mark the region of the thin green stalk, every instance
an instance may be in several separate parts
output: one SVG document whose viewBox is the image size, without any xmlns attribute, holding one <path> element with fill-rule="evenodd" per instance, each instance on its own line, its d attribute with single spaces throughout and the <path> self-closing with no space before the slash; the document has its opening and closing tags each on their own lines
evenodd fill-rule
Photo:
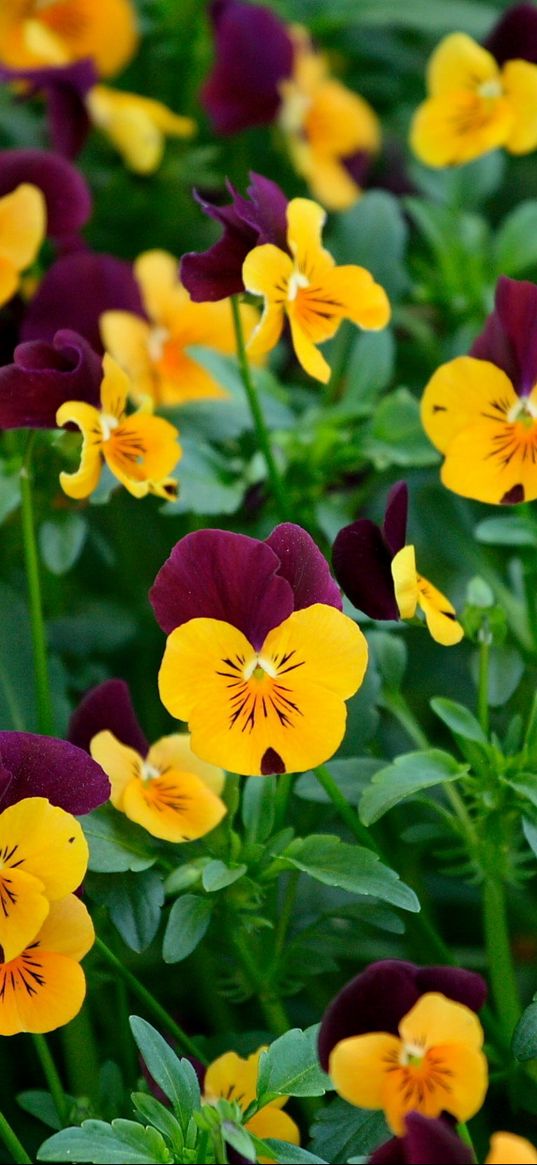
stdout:
<svg viewBox="0 0 537 1165">
<path fill-rule="evenodd" d="M 26 1152 L 21 1142 L 9 1124 L 4 1115 L 0 1111 L 0 1138 L 11 1155 L 16 1165 L 32 1165 L 32 1160 Z"/>
<path fill-rule="evenodd" d="M 388 691 L 383 693 L 382 702 L 383 706 L 388 710 L 405 730 L 410 738 L 418 749 L 426 749 L 430 746 L 427 738 L 405 698 L 400 692 L 392 692 Z"/>
<path fill-rule="evenodd" d="M 287 815 L 292 789 L 295 779 L 295 774 L 291 773 L 284 773 L 279 775 L 277 785 L 275 797 L 275 831 L 283 828 L 287 820 Z"/>
<path fill-rule="evenodd" d="M 502 882 L 490 876 L 485 878 L 483 886 L 483 916 L 488 969 L 492 995 L 505 1037 L 509 1043 L 522 1011 L 509 939 L 505 890 Z"/>
<path fill-rule="evenodd" d="M 279 911 L 275 932 L 275 959 L 277 960 L 283 951 L 288 929 L 292 918 L 300 874 L 299 870 L 289 871 L 287 878 L 287 882 Z"/>
<path fill-rule="evenodd" d="M 467 1146 L 473 1155 L 474 1161 L 477 1161 L 477 1154 L 469 1131 L 466 1123 L 460 1121 L 457 1125 L 457 1132 L 460 1138 Z"/>
<path fill-rule="evenodd" d="M 327 767 L 323 764 L 316 767 L 313 771 L 318 781 L 327 794 L 342 820 L 346 823 L 358 842 L 371 850 L 378 852 L 378 848 L 367 829 L 361 822 L 355 809 L 348 803 Z"/>
<path fill-rule="evenodd" d="M 36 434 L 34 430 L 29 435 L 20 472 L 20 481 L 22 528 L 25 564 L 28 584 L 30 617 L 33 648 L 38 727 L 40 732 L 45 735 L 54 735 L 54 721 L 48 670 L 46 634 L 43 613 L 39 560 L 36 539 L 31 480 L 31 463 L 33 447 Z"/>
<path fill-rule="evenodd" d="M 123 979 L 132 992 L 144 1004 L 147 1009 L 178 1042 L 182 1051 L 198 1059 L 204 1064 L 209 1063 L 206 1056 L 195 1040 L 188 1036 L 153 995 L 120 960 L 98 936 L 95 941 L 95 947 L 106 961 Z"/>
<path fill-rule="evenodd" d="M 42 1034 L 33 1034 L 32 1039 L 39 1060 L 62 1127 L 68 1125 L 69 1115 L 69 1104 L 57 1069 L 45 1038 Z"/>
<path fill-rule="evenodd" d="M 265 1021 L 270 1031 L 276 1036 L 280 1036 L 289 1030 L 291 1025 L 284 1006 L 280 998 L 272 992 L 266 983 L 247 945 L 243 942 L 238 929 L 237 920 L 233 918 L 230 924 L 230 932 L 233 937 L 233 943 L 237 957 L 251 988 L 255 992 Z"/>
<path fill-rule="evenodd" d="M 239 366 L 255 429 L 259 448 L 264 458 L 273 496 L 280 519 L 285 522 L 290 517 L 285 488 L 273 455 L 268 428 L 252 377 L 245 344 L 238 297 L 232 295 L 231 300 Z"/>
<path fill-rule="evenodd" d="M 481 727 L 487 737 L 489 733 L 489 672 L 490 650 L 490 640 L 488 631 L 484 630 L 484 636 L 479 642 L 479 661 L 478 684 L 478 716 Z"/>
</svg>

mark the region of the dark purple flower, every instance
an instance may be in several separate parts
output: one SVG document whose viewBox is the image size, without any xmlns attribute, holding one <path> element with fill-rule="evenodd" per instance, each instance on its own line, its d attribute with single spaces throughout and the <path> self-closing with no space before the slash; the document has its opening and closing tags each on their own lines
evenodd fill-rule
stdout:
<svg viewBox="0 0 537 1165">
<path fill-rule="evenodd" d="M 399 610 L 396 600 L 391 565 L 393 558 L 405 545 L 408 501 L 408 490 L 405 482 L 395 483 L 389 493 L 382 529 L 370 519 L 360 519 L 343 528 L 336 537 L 332 552 L 332 558 L 334 573 L 341 587 L 355 607 L 374 619 L 400 619 Z"/>
<path fill-rule="evenodd" d="M 19 344 L 15 350 L 13 363 L 0 368 L 0 430 L 12 428 L 56 428 L 56 410 L 66 401 L 81 400 L 98 407 L 100 403 L 100 387 L 102 379 L 101 360 L 83 337 L 69 330 L 61 330 L 56 333 L 52 342 L 34 341 Z"/>
<path fill-rule="evenodd" d="M 537 9 L 533 3 L 521 3 L 515 5 L 506 11 L 495 24 L 483 45 L 495 58 L 501 67 L 508 60 L 521 59 L 537 65 Z"/>
<path fill-rule="evenodd" d="M 89 342 L 96 352 L 103 353 L 98 321 L 102 313 L 109 310 L 122 310 L 143 316 L 144 312 L 138 287 L 130 264 L 111 255 L 97 253 L 84 249 L 59 257 L 44 277 L 36 294 L 29 304 L 21 330 L 22 340 L 52 340 L 59 328 L 67 328 L 77 332 Z"/>
<path fill-rule="evenodd" d="M 71 716 L 68 731 L 68 740 L 89 753 L 91 740 L 99 732 L 108 730 L 123 744 L 133 749 L 145 758 L 149 748 L 149 744 L 138 722 L 131 698 L 128 686 L 122 679 L 111 679 L 100 684 L 87 692 Z"/>
<path fill-rule="evenodd" d="M 82 750 L 71 743 L 57 739 L 24 732 L 0 732 L 0 811 L 27 797 L 45 797 L 54 805 L 76 815 L 85 814 L 107 801 L 110 795 L 110 783 L 101 766 Z"/>
<path fill-rule="evenodd" d="M 40 188 L 46 201 L 47 213 L 47 235 L 59 242 L 65 241 L 78 233 L 88 220 L 92 209 L 91 195 L 84 179 L 69 162 L 55 154 L 42 150 L 13 149 L 0 151 L 0 197 L 11 192 L 22 183 L 29 183 Z M 62 320 L 57 326 L 64 325 Z"/>
<path fill-rule="evenodd" d="M 280 103 L 279 83 L 291 74 L 293 66 L 294 46 L 285 25 L 267 8 L 235 0 L 214 0 L 210 8 L 215 40 L 215 64 L 201 91 L 201 103 L 211 119 L 216 132 L 224 135 L 235 133 L 248 127 L 271 123 L 275 119 Z"/>
<path fill-rule="evenodd" d="M 472 1165 L 474 1158 L 470 1149 L 457 1135 L 445 1120 L 428 1118 L 416 1112 L 411 1112 L 405 1118 L 406 1136 L 393 1138 L 378 1148 L 369 1158 L 370 1165 Z"/>
<path fill-rule="evenodd" d="M 290 522 L 277 527 L 264 542 L 241 534 L 209 529 L 187 535 L 177 543 L 167 561 L 159 572 L 149 595 L 159 625 L 167 634 L 190 619 L 201 617 L 224 621 L 240 629 L 255 648 L 259 649 L 269 631 L 290 616 L 293 611 L 319 602 L 341 609 L 341 597 L 324 558 L 307 532 Z"/>
<path fill-rule="evenodd" d="M 475 358 L 491 362 L 504 371 L 511 381 L 516 392 L 521 396 L 529 394 L 537 380 L 537 285 L 501 276 L 497 284 L 494 310 L 488 317 L 484 328 L 471 347 L 469 355 Z"/>
<path fill-rule="evenodd" d="M 214 205 L 195 195 L 205 213 L 223 226 L 225 234 L 205 253 L 188 253 L 181 259 L 181 280 L 195 302 L 215 301 L 243 291 L 242 266 L 247 254 L 257 245 L 272 243 L 284 250 L 287 249 L 286 235 L 287 229 L 286 212 L 288 201 L 280 187 L 269 179 L 252 172 L 246 198 L 242 196 L 228 182 L 227 187 L 233 201 L 227 206 Z"/>
<path fill-rule="evenodd" d="M 318 1046 L 319 1058 L 323 1069 L 328 1070 L 329 1058 L 334 1046 L 344 1039 L 373 1032 L 385 1032 L 397 1035 L 400 1022 L 424 993 L 437 992 L 456 1002 L 463 1004 L 477 1012 L 484 1004 L 487 993 L 486 984 L 479 974 L 462 969 L 442 966 L 420 967 L 408 962 L 396 960 L 385 960 L 372 964 L 343 988 L 328 1007 L 321 1024 Z"/>
<path fill-rule="evenodd" d="M 54 150 L 71 160 L 80 152 L 90 127 L 90 122 L 85 101 L 87 93 L 97 83 L 98 74 L 90 57 L 62 66 L 54 66 L 31 69 L 17 69 L 0 66 L 0 81 L 13 82 L 26 82 L 28 86 L 21 97 L 30 98 L 40 91 L 46 93 L 49 131 Z"/>
</svg>

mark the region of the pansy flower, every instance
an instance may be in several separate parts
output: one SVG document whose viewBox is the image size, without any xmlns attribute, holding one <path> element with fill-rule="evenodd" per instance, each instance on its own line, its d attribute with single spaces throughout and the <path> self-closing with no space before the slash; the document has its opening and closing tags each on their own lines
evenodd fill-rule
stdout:
<svg viewBox="0 0 537 1165">
<path fill-rule="evenodd" d="M 129 0 L 49 0 L 45 3 L 40 0 L 2 0 L 0 11 L 0 60 L 8 66 L 28 68 L 44 65 L 60 65 L 91 56 L 100 75 L 107 76 L 119 72 L 133 56 L 138 40 L 134 7 Z"/>
<path fill-rule="evenodd" d="M 330 379 L 330 367 L 316 346 L 334 336 L 344 318 L 367 330 L 379 330 L 386 326 L 390 317 L 390 305 L 385 291 L 365 268 L 354 266 L 337 267 L 332 257 L 322 246 L 321 234 L 326 215 L 322 208 L 314 201 L 298 198 L 292 200 L 287 207 L 287 238 L 289 251 L 285 251 L 272 244 L 258 246 L 248 254 L 243 265 L 243 279 L 246 290 L 264 298 L 264 313 L 248 345 L 251 356 L 266 353 L 278 343 L 286 317 L 289 322 L 292 340 L 297 358 L 307 373 L 325 383 Z"/>
<path fill-rule="evenodd" d="M 467 356 L 461 356 L 443 365 L 434 373 L 425 390 L 421 405 L 421 420 L 428 437 L 444 456 L 441 474 L 442 483 L 457 494 L 490 504 L 512 504 L 537 499 L 537 286 L 528 282 L 501 277 L 496 290 L 495 308 Z"/>
<path fill-rule="evenodd" d="M 0 150 L 0 197 L 12 193 L 18 186 L 28 184 L 40 190 L 46 205 L 45 223 L 47 236 L 53 239 L 57 245 L 65 246 L 77 235 L 90 217 L 92 206 L 90 191 L 81 174 L 63 158 L 44 150 L 30 149 Z M 65 326 L 61 320 L 57 327 Z"/>
<path fill-rule="evenodd" d="M 80 1010 L 84 1000 L 86 989 L 84 973 L 78 964 L 93 944 L 95 936 L 92 921 L 86 908 L 76 895 L 70 894 L 52 903 L 47 917 L 31 942 L 13 959 L 0 961 L 0 1035 L 7 1036 L 25 1032 L 42 1033 L 51 1031 L 70 1022 Z"/>
<path fill-rule="evenodd" d="M 444 1110 L 464 1122 L 481 1107 L 487 1087 L 487 1063 L 482 1051 L 483 1033 L 475 1012 L 482 1006 L 486 996 L 486 987 L 480 975 L 450 967 L 418 967 L 410 963 L 388 960 L 373 964 L 344 987 L 329 1007 L 322 1021 L 319 1036 L 319 1053 L 321 1064 L 331 1075 L 336 1091 L 352 1104 L 371 1109 L 383 1109 L 392 1130 L 399 1136 L 405 1133 L 405 1118 L 410 1111 L 437 1118 Z"/>
<path fill-rule="evenodd" d="M 279 82 L 292 73 L 294 50 L 292 39 L 286 27 L 270 9 L 238 0 L 213 0 L 210 9 L 215 41 L 215 64 L 201 91 L 201 103 L 211 119 L 217 134 L 231 134 L 252 126 L 269 124 L 275 120 L 281 101 Z"/>
<path fill-rule="evenodd" d="M 526 154 L 537 147 L 537 65 L 527 60 L 521 37 L 517 45 L 511 36 L 511 46 L 515 58 L 507 59 L 501 50 L 502 36 L 499 28 L 486 49 L 464 33 L 453 32 L 441 41 L 429 61 L 427 73 L 428 98 L 418 109 L 413 119 L 410 138 L 412 147 L 419 159 L 428 165 L 439 167 L 466 163 L 499 146 L 514 154 Z"/>
<path fill-rule="evenodd" d="M 471 1148 L 464 1143 L 445 1119 L 428 1118 L 415 1111 L 405 1115 L 405 1133 L 382 1145 L 368 1158 L 370 1165 L 444 1165 L 473 1165 L 475 1158 Z M 514 1134 L 503 1132 L 493 1133 L 484 1165 L 537 1165 L 537 1152 L 529 1141 Z"/>
<path fill-rule="evenodd" d="M 20 184 L 13 192 L 0 197 L 0 307 L 13 297 L 19 287 L 22 272 L 34 262 L 45 236 L 46 222 L 45 200 L 41 191 L 38 187 L 28 184 Z"/>
<path fill-rule="evenodd" d="M 221 1098 L 237 1102 L 244 1112 L 257 1097 L 257 1081 L 260 1057 L 265 1048 L 261 1047 L 245 1059 L 234 1052 L 226 1052 L 204 1068 L 201 1083 L 204 1102 L 214 1103 Z M 279 1096 L 261 1109 L 245 1123 L 245 1128 L 260 1139 L 272 1138 L 296 1145 L 300 1145 L 300 1135 L 298 1127 L 292 1118 L 282 1110 L 288 1099 L 288 1096 Z"/>
<path fill-rule="evenodd" d="M 212 204 L 194 193 L 204 212 L 224 228 L 223 236 L 204 253 L 186 253 L 181 260 L 181 279 L 194 302 L 216 301 L 244 291 L 242 267 L 247 254 L 258 244 L 272 243 L 285 250 L 287 229 L 286 212 L 288 200 L 278 185 L 266 177 L 252 172 L 246 198 L 239 194 L 228 181 L 227 188 L 233 202 L 223 206 Z"/>
<path fill-rule="evenodd" d="M 137 720 L 127 686 L 122 680 L 109 680 L 88 692 L 72 716 L 69 728 L 69 739 L 81 747 L 86 748 L 109 776 L 111 783 L 111 801 L 115 808 L 156 837 L 176 843 L 192 840 L 203 836 L 215 827 L 225 814 L 226 808 L 219 796 L 224 786 L 224 775 L 221 769 L 201 761 L 193 754 L 188 734 L 174 734 L 163 737 L 150 747 Z"/>
<path fill-rule="evenodd" d="M 137 402 L 148 398 L 158 405 L 171 406 L 203 398 L 220 398 L 227 395 L 213 376 L 190 355 L 188 350 L 191 345 L 203 345 L 227 355 L 234 354 L 236 346 L 230 302 L 194 304 L 179 280 L 177 260 L 167 252 L 155 250 L 141 255 L 133 265 L 146 315 L 145 319 L 125 311 L 107 311 L 101 318 L 101 334 L 107 350 L 132 380 L 132 396 Z M 258 312 L 248 305 L 240 305 L 241 317 L 246 336 L 250 335 L 259 319 Z"/>
<path fill-rule="evenodd" d="M 52 343 L 37 340 L 19 344 L 15 349 L 13 363 L 0 367 L 0 429 L 19 428 L 56 428 L 56 412 L 65 402 L 77 399 L 95 407 L 99 405 L 102 374 L 101 361 L 85 339 L 74 332 L 65 330 L 57 332 Z"/>
<path fill-rule="evenodd" d="M 422 611 L 429 631 L 434 640 L 444 645 L 454 645 L 463 638 L 463 629 L 456 619 L 455 609 L 447 598 L 425 578 L 417 572 L 414 546 L 406 543 L 408 492 L 406 483 L 398 482 L 390 489 L 382 528 L 367 518 L 359 519 L 345 527 L 338 533 L 332 551 L 334 573 L 344 592 L 356 608 L 373 619 L 386 620 L 412 619 L 418 607 Z"/>
<path fill-rule="evenodd" d="M 181 455 L 177 430 L 167 421 L 148 412 L 145 406 L 128 416 L 126 412 L 126 404 L 131 385 L 127 376 L 111 357 L 105 354 L 99 408 L 80 400 L 67 401 L 58 408 L 56 423 L 61 426 L 71 423 L 78 426 L 83 436 L 80 465 L 75 473 L 60 473 L 60 484 L 67 495 L 76 499 L 86 498 L 97 488 L 104 463 L 133 497 L 141 498 L 150 493 L 168 500 L 177 496 L 177 482 L 170 475 Z"/>
<path fill-rule="evenodd" d="M 110 783 L 102 768 L 81 748 L 70 742 L 26 732 L 0 731 L 0 812 L 26 798 L 45 798 L 53 805 L 75 815 L 85 814 L 107 801 L 110 794 Z"/>
<path fill-rule="evenodd" d="M 355 623 L 341 613 L 341 598 L 323 557 L 306 531 L 291 523 L 277 527 L 264 543 L 244 535 L 218 530 L 204 530 L 187 535 L 175 547 L 159 573 L 149 595 L 158 621 L 168 638 L 159 677 L 160 698 L 172 715 L 189 723 L 193 751 L 205 761 L 248 775 L 302 771 L 321 763 L 334 753 L 344 736 L 346 717 L 345 701 L 360 687 L 367 664 L 367 643 Z"/>
</svg>

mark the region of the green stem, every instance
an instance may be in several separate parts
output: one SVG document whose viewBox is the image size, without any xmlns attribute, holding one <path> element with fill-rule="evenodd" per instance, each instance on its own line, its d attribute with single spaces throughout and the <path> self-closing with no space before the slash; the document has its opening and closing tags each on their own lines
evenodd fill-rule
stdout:
<svg viewBox="0 0 537 1165">
<path fill-rule="evenodd" d="M 405 730 L 410 738 L 419 750 L 430 748 L 429 742 L 426 736 L 402 693 L 398 692 L 384 691 L 382 698 L 382 704 L 394 717 Z"/>
<path fill-rule="evenodd" d="M 489 633 L 483 629 L 485 633 L 483 638 L 479 642 L 479 663 L 478 686 L 478 716 L 480 724 L 486 736 L 489 734 L 489 672 L 490 642 Z"/>
<path fill-rule="evenodd" d="M 275 831 L 283 828 L 286 823 L 288 808 L 293 786 L 295 779 L 295 773 L 282 773 L 278 778 L 275 796 L 275 823 L 274 827 Z"/>
<path fill-rule="evenodd" d="M 505 1037 L 509 1043 L 522 1010 L 520 1002 L 509 938 L 504 884 L 493 877 L 486 876 L 483 887 L 483 903 L 485 942 L 492 995 Z"/>
<path fill-rule="evenodd" d="M 269 432 L 252 377 L 246 349 L 240 311 L 239 300 L 237 296 L 232 296 L 231 301 L 238 359 L 241 376 L 246 393 L 256 433 L 258 444 L 265 461 L 272 492 L 280 520 L 285 521 L 290 518 L 285 488 L 275 461 L 271 446 Z"/>
<path fill-rule="evenodd" d="M 20 485 L 22 516 L 22 528 L 25 562 L 28 585 L 31 629 L 33 648 L 38 727 L 40 732 L 45 735 L 54 735 L 54 721 L 48 671 L 46 634 L 43 613 L 39 561 L 35 531 L 31 478 L 31 459 L 36 432 L 32 431 L 29 435 L 20 472 Z"/>
<path fill-rule="evenodd" d="M 288 1031 L 291 1025 L 282 1001 L 271 990 L 259 970 L 257 964 L 248 947 L 242 940 L 236 919 L 232 918 L 230 925 L 230 932 L 233 937 L 233 943 L 237 957 L 247 980 L 252 990 L 256 993 L 263 1016 L 268 1028 L 275 1036 L 279 1036 Z"/>
<path fill-rule="evenodd" d="M 341 818 L 349 828 L 358 842 L 371 850 L 378 852 L 378 848 L 367 829 L 361 822 L 355 809 L 349 805 L 327 767 L 319 764 L 313 771 L 318 781 L 327 794 Z"/>
<path fill-rule="evenodd" d="M 2 1113 L 0 1111 L 0 1138 L 11 1155 L 16 1165 L 32 1165 L 31 1159 L 26 1152 L 22 1144 L 17 1136 Z"/>
<path fill-rule="evenodd" d="M 288 875 L 287 882 L 279 911 L 275 932 L 275 959 L 278 960 L 283 951 L 288 929 L 292 918 L 300 874 L 299 870 L 293 870 Z"/>
<path fill-rule="evenodd" d="M 208 1063 L 207 1058 L 195 1040 L 188 1036 L 152 994 L 121 961 L 98 936 L 95 941 L 95 947 L 116 973 L 120 975 L 131 990 L 145 1006 L 148 1010 L 178 1042 L 182 1051 L 198 1059 L 204 1064 Z"/>
<path fill-rule="evenodd" d="M 477 1156 L 471 1136 L 466 1123 L 460 1121 L 457 1125 L 457 1132 L 460 1138 L 468 1147 L 473 1155 L 474 1161 L 477 1161 Z"/>
<path fill-rule="evenodd" d="M 57 1069 L 45 1038 L 42 1034 L 33 1034 L 32 1039 L 55 1107 L 62 1127 L 68 1124 L 70 1107 Z"/>
</svg>

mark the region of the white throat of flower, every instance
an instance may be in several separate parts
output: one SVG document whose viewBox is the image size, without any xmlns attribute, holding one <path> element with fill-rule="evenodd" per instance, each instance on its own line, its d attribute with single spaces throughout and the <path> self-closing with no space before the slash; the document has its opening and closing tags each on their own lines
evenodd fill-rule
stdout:
<svg viewBox="0 0 537 1165">
<path fill-rule="evenodd" d="M 100 413 L 100 423 L 103 441 L 105 442 L 109 440 L 113 431 L 117 428 L 120 422 L 116 416 L 106 413 Z"/>
<path fill-rule="evenodd" d="M 288 302 L 292 302 L 296 300 L 299 289 L 303 289 L 309 286 L 309 280 L 306 275 L 299 271 L 294 270 L 288 282 L 287 297 Z"/>
</svg>

